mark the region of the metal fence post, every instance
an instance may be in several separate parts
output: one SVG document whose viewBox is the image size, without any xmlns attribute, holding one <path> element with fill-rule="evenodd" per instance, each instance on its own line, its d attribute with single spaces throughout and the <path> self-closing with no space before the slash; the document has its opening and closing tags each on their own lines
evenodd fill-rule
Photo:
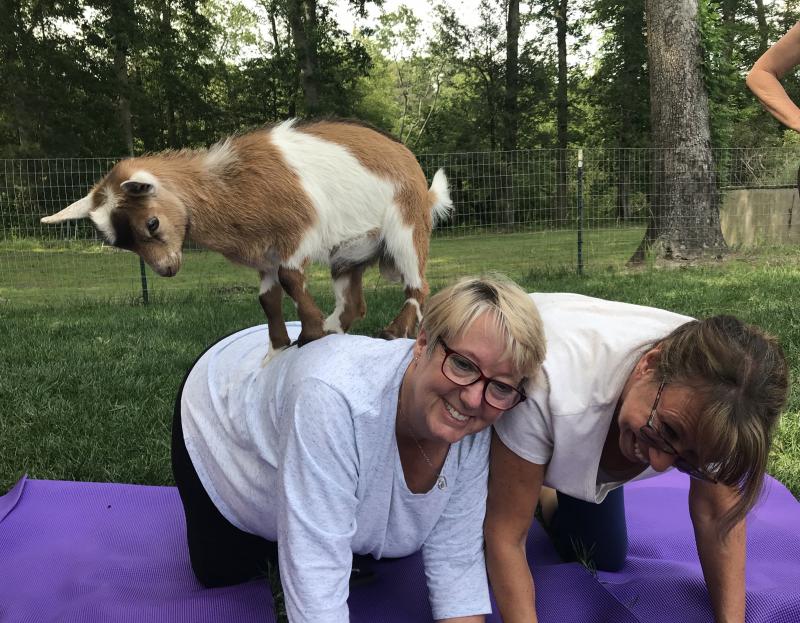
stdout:
<svg viewBox="0 0 800 623">
<path fill-rule="evenodd" d="M 149 303 L 149 292 L 145 264 L 142 258 L 139 256 L 140 279 L 141 283 L 143 304 L 146 305 Z M 133 145 L 129 142 L 128 150 L 130 159 L 134 157 Z"/>
<path fill-rule="evenodd" d="M 145 268 L 145 264 L 143 260 L 139 257 L 140 275 L 141 280 L 142 294 L 143 304 L 147 305 L 149 302 L 149 296 L 147 278 Z"/>
<path fill-rule="evenodd" d="M 578 214 L 577 233 L 577 273 L 582 276 L 584 267 L 583 260 L 583 150 L 581 147 L 578 152 L 577 187 L 577 210 Z"/>
</svg>

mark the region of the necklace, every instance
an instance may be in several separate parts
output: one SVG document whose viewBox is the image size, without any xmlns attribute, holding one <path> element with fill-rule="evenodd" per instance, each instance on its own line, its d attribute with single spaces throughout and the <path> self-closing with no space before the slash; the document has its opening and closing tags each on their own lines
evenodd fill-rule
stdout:
<svg viewBox="0 0 800 623">
<path fill-rule="evenodd" d="M 402 404 L 400 399 L 398 396 L 398 413 L 415 443 L 422 457 L 429 466 L 433 472 L 437 472 L 431 460 L 423 448 L 420 442 L 416 436 L 402 409 Z M 438 489 L 443 490 L 447 487 L 446 477 L 440 472 L 437 475 L 436 485 Z"/>
</svg>

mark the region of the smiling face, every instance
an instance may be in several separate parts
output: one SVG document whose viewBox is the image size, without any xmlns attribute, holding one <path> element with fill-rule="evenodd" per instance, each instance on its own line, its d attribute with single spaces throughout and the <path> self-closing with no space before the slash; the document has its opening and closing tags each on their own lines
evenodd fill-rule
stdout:
<svg viewBox="0 0 800 623">
<path fill-rule="evenodd" d="M 439 343 L 429 355 L 427 351 L 428 343 L 426 334 L 422 329 L 414 346 L 415 361 L 409 366 L 404 379 L 401 401 L 405 415 L 416 439 L 454 443 L 493 424 L 504 411 L 492 407 L 483 400 L 484 380 L 468 386 L 458 386 L 443 375 L 441 367 L 446 353 Z M 449 348 L 468 358 L 488 377 L 516 387 L 521 383 L 522 377 L 515 369 L 509 357 L 504 357 L 504 339 L 489 313 L 485 313 L 477 318 L 466 331 L 447 342 Z"/>
<path fill-rule="evenodd" d="M 663 471 L 672 466 L 678 456 L 663 451 L 647 441 L 640 431 L 655 410 L 652 426 L 659 431 L 662 438 L 675 448 L 682 458 L 694 465 L 699 464 L 696 434 L 699 415 L 702 407 L 702 398 L 694 388 L 676 384 L 666 384 L 659 396 L 658 391 L 660 381 L 656 368 L 658 349 L 652 349 L 641 358 L 632 372 L 623 391 L 617 422 L 619 430 L 619 446 L 621 454 L 632 464 L 650 465 L 657 471 Z"/>
</svg>

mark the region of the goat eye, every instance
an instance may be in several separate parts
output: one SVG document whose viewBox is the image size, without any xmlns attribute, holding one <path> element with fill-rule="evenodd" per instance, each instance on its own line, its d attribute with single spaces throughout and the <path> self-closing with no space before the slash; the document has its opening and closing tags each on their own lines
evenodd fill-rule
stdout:
<svg viewBox="0 0 800 623">
<path fill-rule="evenodd" d="M 157 230 L 159 226 L 159 219 L 156 217 L 151 217 L 146 221 L 146 226 L 148 230 L 151 234 Z"/>
</svg>

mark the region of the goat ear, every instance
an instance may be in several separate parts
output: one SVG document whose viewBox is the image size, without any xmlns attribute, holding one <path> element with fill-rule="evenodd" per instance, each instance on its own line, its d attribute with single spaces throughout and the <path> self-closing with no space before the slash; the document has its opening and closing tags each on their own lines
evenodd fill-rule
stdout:
<svg viewBox="0 0 800 623">
<path fill-rule="evenodd" d="M 155 184 L 148 182 L 131 179 L 122 183 L 121 186 L 122 190 L 129 196 L 134 197 L 141 197 L 155 194 L 156 190 Z"/>
<path fill-rule="evenodd" d="M 78 201 L 77 201 L 55 214 L 41 218 L 42 223 L 50 224 L 57 223 L 68 220 L 85 218 L 92 209 L 91 193 Z"/>
</svg>

